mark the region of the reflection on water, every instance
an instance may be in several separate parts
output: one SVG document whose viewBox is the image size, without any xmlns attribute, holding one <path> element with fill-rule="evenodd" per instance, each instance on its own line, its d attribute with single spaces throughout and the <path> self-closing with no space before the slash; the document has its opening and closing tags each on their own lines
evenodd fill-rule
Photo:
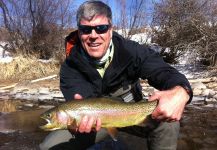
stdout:
<svg viewBox="0 0 217 150">
<path fill-rule="evenodd" d="M 4 133 L 16 131 L 18 130 L 24 132 L 35 131 L 39 130 L 38 126 L 42 124 L 41 121 L 42 121 L 39 117 L 39 115 L 43 113 L 46 110 L 44 109 L 37 109 L 39 110 L 25 111 L 20 111 L 4 114 L 3 113 L 0 117 L 0 132 Z"/>
<path fill-rule="evenodd" d="M 24 101 L 18 100 L 2 100 L 4 101 L 0 101 L 0 113 L 1 111 L 0 118 L 0 132 L 5 133 L 11 132 L 19 130 L 20 131 L 33 131 L 38 130 L 38 125 L 41 125 L 41 121 L 42 121 L 39 117 L 40 113 L 41 114 L 48 109 L 41 109 L 34 107 L 30 107 L 26 108 L 25 105 L 26 107 L 28 103 Z"/>
<path fill-rule="evenodd" d="M 216 150 L 217 146 L 217 110 L 215 105 L 217 104 L 216 101 L 213 107 L 209 107 L 204 106 L 200 107 L 187 107 L 182 121 L 181 124 L 180 145 L 179 149 L 177 150 L 183 150 L 181 149 L 188 150 Z"/>
<path fill-rule="evenodd" d="M 17 108 L 21 103 L 21 101 L 6 100 L 1 100 L 0 103 L 0 112 L 13 112 L 17 110 Z"/>
<path fill-rule="evenodd" d="M 2 101 L 4 100 L 0 101 L 0 112 L 1 110 L 0 117 L 0 150 L 37 150 L 39 144 L 44 138 L 48 133 L 48 132 L 41 131 L 38 127 L 38 126 L 42 124 L 39 115 L 48 109 L 40 109 L 36 107 L 27 107 L 29 102 L 18 100 L 12 100 Z"/>
</svg>

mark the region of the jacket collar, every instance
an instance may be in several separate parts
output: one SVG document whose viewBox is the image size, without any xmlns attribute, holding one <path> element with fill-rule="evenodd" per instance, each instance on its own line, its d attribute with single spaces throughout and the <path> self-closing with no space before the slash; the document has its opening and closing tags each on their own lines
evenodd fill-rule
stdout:
<svg viewBox="0 0 217 150">
<path fill-rule="evenodd" d="M 66 54 L 66 56 L 67 58 L 70 54 L 73 47 L 79 43 L 80 43 L 78 35 L 78 30 L 76 30 L 72 32 L 65 38 L 65 48 L 66 52 L 65 50 Z"/>
</svg>

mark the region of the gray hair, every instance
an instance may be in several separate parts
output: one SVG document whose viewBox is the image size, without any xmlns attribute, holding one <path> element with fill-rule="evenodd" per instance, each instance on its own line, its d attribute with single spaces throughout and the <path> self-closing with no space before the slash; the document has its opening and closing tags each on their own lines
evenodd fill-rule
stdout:
<svg viewBox="0 0 217 150">
<path fill-rule="evenodd" d="M 76 17 L 77 23 L 78 26 L 82 18 L 83 19 L 87 20 L 89 21 L 93 19 L 96 15 L 103 15 L 107 17 L 110 24 L 112 24 L 112 15 L 111 8 L 106 4 L 101 1 L 94 0 L 88 1 L 87 1 L 82 4 L 78 9 Z"/>
</svg>

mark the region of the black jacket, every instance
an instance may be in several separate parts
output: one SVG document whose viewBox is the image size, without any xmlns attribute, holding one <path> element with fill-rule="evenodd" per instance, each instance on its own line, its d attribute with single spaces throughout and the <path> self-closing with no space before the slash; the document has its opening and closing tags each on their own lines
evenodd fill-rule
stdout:
<svg viewBox="0 0 217 150">
<path fill-rule="evenodd" d="M 133 41 L 125 39 L 114 31 L 112 39 L 114 46 L 114 54 L 113 59 L 102 78 L 94 67 L 89 64 L 87 60 L 82 57 L 80 50 L 81 45 L 78 39 L 77 34 L 77 30 L 68 36 L 65 41 L 70 42 L 73 38 L 74 43 L 71 41 L 73 46 L 68 53 L 68 55 L 64 63 L 62 64 L 60 72 L 60 87 L 63 94 L 66 100 L 72 100 L 75 93 L 81 94 L 84 98 L 105 96 L 121 87 L 125 87 L 138 81 L 140 78 L 148 80 L 149 84 L 159 90 L 164 90 L 169 89 L 177 85 L 180 85 L 190 90 L 190 101 L 192 98 L 192 91 L 189 83 L 185 76 L 169 65 L 163 61 L 159 54 L 155 52 L 151 49 L 141 45 Z"/>
</svg>

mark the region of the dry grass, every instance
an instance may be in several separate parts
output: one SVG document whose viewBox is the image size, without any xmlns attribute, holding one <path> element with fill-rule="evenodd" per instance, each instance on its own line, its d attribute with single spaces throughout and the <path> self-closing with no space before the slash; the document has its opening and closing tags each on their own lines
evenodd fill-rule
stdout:
<svg viewBox="0 0 217 150">
<path fill-rule="evenodd" d="M 17 57 L 10 63 L 4 64 L 0 64 L 1 65 L 0 70 L 0 80 L 18 80 L 18 81 L 34 79 L 47 76 L 53 74 L 58 74 L 59 70 L 59 64 L 58 66 L 56 62 L 43 63 L 39 61 L 38 60 L 37 58 L 33 56 L 29 57 L 25 57 L 21 55 Z"/>
</svg>

